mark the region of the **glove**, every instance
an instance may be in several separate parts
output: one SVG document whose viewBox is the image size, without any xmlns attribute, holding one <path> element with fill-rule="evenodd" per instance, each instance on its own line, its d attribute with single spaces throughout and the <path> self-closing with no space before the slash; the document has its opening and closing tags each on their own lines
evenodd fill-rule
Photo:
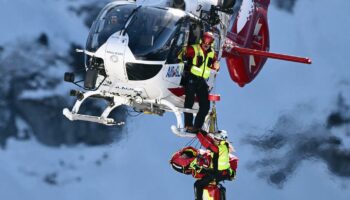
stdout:
<svg viewBox="0 0 350 200">
<path fill-rule="evenodd" d="M 217 71 L 219 71 L 220 67 L 219 62 L 218 63 L 217 61 L 213 63 L 213 69 Z"/>
</svg>

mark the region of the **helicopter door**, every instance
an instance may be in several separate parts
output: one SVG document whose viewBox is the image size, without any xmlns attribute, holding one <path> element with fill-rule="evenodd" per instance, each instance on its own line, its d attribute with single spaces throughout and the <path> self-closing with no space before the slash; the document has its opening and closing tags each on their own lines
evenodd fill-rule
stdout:
<svg viewBox="0 0 350 200">
<path fill-rule="evenodd" d="M 174 37 L 171 47 L 170 52 L 168 55 L 166 62 L 166 68 L 167 68 L 164 75 L 164 80 L 168 81 L 176 85 L 180 85 L 181 80 L 184 67 L 184 64 L 179 62 L 178 56 L 182 53 L 183 49 L 185 49 L 188 43 L 189 33 L 189 24 L 187 19 L 183 17 L 182 21 L 183 21 L 177 28 L 176 34 Z"/>
<path fill-rule="evenodd" d="M 183 48 L 184 48 L 188 41 L 189 32 L 189 28 L 188 23 L 183 23 L 181 27 L 180 26 L 179 31 L 176 31 L 177 33 L 174 38 L 170 52 L 167 59 L 166 64 L 175 64 L 179 63 L 178 60 L 178 56 L 181 52 Z"/>
</svg>

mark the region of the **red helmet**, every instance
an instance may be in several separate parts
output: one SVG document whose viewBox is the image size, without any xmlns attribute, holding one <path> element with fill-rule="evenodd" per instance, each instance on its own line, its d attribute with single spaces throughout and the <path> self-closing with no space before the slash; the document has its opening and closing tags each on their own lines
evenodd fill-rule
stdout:
<svg viewBox="0 0 350 200">
<path fill-rule="evenodd" d="M 202 43 L 210 45 L 213 43 L 215 38 L 214 37 L 213 33 L 211 32 L 205 32 L 202 37 Z"/>
</svg>

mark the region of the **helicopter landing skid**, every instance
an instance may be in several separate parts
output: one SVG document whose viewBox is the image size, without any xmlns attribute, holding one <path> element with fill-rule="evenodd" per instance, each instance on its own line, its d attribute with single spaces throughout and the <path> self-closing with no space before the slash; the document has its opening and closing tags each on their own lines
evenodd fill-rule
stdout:
<svg viewBox="0 0 350 200">
<path fill-rule="evenodd" d="M 172 132 L 177 136 L 182 137 L 192 138 L 196 137 L 196 135 L 192 133 L 186 132 L 186 128 L 185 130 L 183 123 L 182 114 L 184 112 L 189 112 L 195 114 L 197 113 L 197 110 L 192 109 L 180 108 L 175 106 L 175 105 L 168 101 L 163 99 L 162 98 L 159 102 L 159 104 L 163 105 L 169 108 L 175 115 L 177 121 L 177 125 L 172 125 L 171 128 Z"/>
<path fill-rule="evenodd" d="M 69 120 L 74 121 L 76 120 L 93 122 L 102 124 L 110 126 L 117 125 L 122 125 L 126 123 L 122 122 L 117 122 L 112 118 L 108 118 L 108 115 L 116 108 L 121 105 L 126 104 L 126 101 L 122 98 L 114 97 L 110 99 L 111 101 L 110 105 L 106 107 L 101 116 L 97 116 L 78 114 L 80 107 L 85 100 L 91 97 L 96 97 L 100 98 L 102 96 L 100 92 L 98 91 L 88 91 L 90 92 L 82 93 L 80 94 L 80 98 L 78 98 L 71 111 L 67 108 L 63 108 L 63 115 L 67 117 Z"/>
<path fill-rule="evenodd" d="M 95 116 L 79 114 L 75 114 L 68 110 L 70 109 L 66 108 L 63 111 L 63 113 L 69 120 L 74 121 L 76 120 L 93 122 L 98 123 L 104 124 L 109 126 L 118 125 L 118 126 L 123 125 L 126 123 L 124 122 L 118 122 L 118 123 L 112 118 L 106 118 Z"/>
</svg>

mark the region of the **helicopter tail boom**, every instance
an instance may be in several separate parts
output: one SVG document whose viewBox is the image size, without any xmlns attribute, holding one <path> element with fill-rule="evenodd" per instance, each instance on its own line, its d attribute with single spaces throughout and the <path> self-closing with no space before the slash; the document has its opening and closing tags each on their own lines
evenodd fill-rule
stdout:
<svg viewBox="0 0 350 200">
<path fill-rule="evenodd" d="M 231 49 L 234 51 L 240 54 L 252 55 L 257 56 L 282 60 L 294 62 L 297 62 L 307 64 L 312 64 L 312 60 L 309 58 L 305 57 L 301 57 L 283 54 L 275 53 L 264 51 L 253 49 L 245 48 L 237 46 L 235 46 Z"/>
</svg>

